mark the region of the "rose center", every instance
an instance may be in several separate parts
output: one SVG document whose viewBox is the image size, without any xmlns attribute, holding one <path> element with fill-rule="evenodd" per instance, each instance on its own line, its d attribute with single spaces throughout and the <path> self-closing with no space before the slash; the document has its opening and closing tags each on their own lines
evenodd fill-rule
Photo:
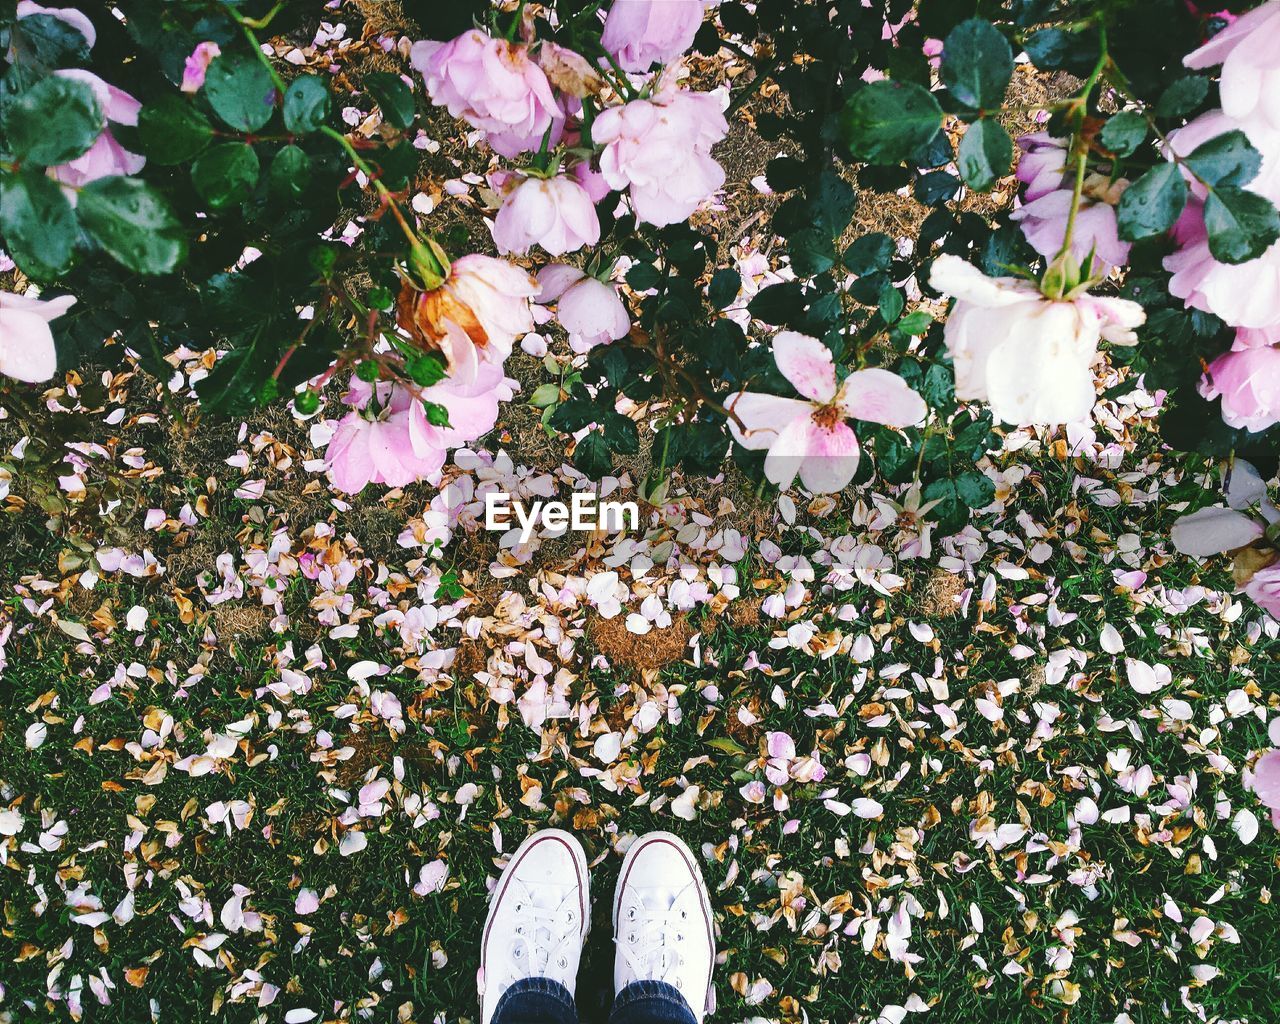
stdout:
<svg viewBox="0 0 1280 1024">
<path fill-rule="evenodd" d="M 824 430 L 833 430 L 844 418 L 843 413 L 833 402 L 819 407 L 814 411 L 812 418 Z"/>
</svg>

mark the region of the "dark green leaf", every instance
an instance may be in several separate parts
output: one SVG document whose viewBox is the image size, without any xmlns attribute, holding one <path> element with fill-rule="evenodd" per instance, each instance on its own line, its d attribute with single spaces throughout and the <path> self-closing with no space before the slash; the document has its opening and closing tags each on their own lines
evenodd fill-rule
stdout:
<svg viewBox="0 0 1280 1024">
<path fill-rule="evenodd" d="M 1226 186 L 1233 187 L 1245 185 L 1256 177 L 1261 165 L 1261 154 L 1251 145 L 1247 136 L 1241 131 L 1235 130 L 1208 140 L 1186 157 L 1185 162 L 1198 176 L 1212 186 Z"/>
<path fill-rule="evenodd" d="M 961 184 L 960 180 L 954 175 L 946 171 L 936 170 L 919 176 L 914 184 L 913 193 L 916 199 L 925 205 L 934 206 L 949 201 L 954 198 Z"/>
<path fill-rule="evenodd" d="M 1158 117 L 1168 119 L 1182 117 L 1194 110 L 1208 95 L 1209 83 L 1207 78 L 1192 75 L 1178 79 L 1171 84 L 1160 97 L 1155 106 L 1155 112 Z"/>
<path fill-rule="evenodd" d="M 1078 75 L 1087 75 L 1097 60 L 1100 40 L 1095 30 L 1072 32 L 1059 28 L 1047 28 L 1032 33 L 1025 42 L 1024 49 L 1037 68 L 1044 70 L 1065 70 Z"/>
<path fill-rule="evenodd" d="M 1012 141 L 1002 125 L 993 118 L 984 117 L 967 127 L 958 147 L 957 164 L 963 178 L 972 188 L 981 191 L 988 191 L 997 179 L 1007 174 L 1012 161 L 1013 151 Z"/>
<path fill-rule="evenodd" d="M 628 284 L 635 290 L 639 292 L 647 291 L 656 287 L 661 279 L 659 271 L 652 263 L 638 262 L 627 271 L 626 278 Z"/>
<path fill-rule="evenodd" d="M 139 179 L 120 177 L 106 177 L 94 181 L 80 191 L 77 211 L 81 225 L 98 244 L 124 266 L 140 274 L 159 274 L 172 271 L 185 256 L 186 244 L 180 225 L 161 196 Z"/>
<path fill-rule="evenodd" d="M 229 142 L 214 146 L 198 158 L 193 165 L 191 171 L 193 186 L 212 211 L 219 211 L 230 205 L 241 203 L 250 195 L 257 184 L 260 170 L 259 158 L 251 145 L 238 142 Z"/>
<path fill-rule="evenodd" d="M 270 74 L 260 61 L 246 54 L 234 53 L 220 55 L 209 65 L 203 90 L 211 105 L 220 118 L 232 128 L 246 132 L 254 132 L 260 129 L 270 120 L 274 107 L 276 91 Z"/>
<path fill-rule="evenodd" d="M 306 74 L 294 79 L 289 85 L 284 96 L 282 112 L 286 130 L 298 134 L 310 133 L 323 126 L 329 114 L 330 100 L 328 88 L 319 76 Z"/>
<path fill-rule="evenodd" d="M 1269 199 L 1247 190 L 1234 187 L 1213 188 L 1206 201 L 1204 214 L 1210 252 L 1221 263 L 1238 264 L 1257 258 L 1280 237 L 1280 215 Z"/>
<path fill-rule="evenodd" d="M 941 70 L 942 81 L 959 102 L 970 108 L 986 110 L 1000 107 L 1014 67 L 1012 50 L 1007 40 L 991 23 L 975 17 L 959 24 L 947 36 L 944 43 Z"/>
<path fill-rule="evenodd" d="M 757 293 L 748 304 L 748 309 L 752 316 L 772 325 L 783 325 L 798 316 L 804 310 L 803 291 L 801 285 L 797 282 L 786 281 L 768 286 Z"/>
<path fill-rule="evenodd" d="M 67 78 L 50 76 L 41 80 L 4 107 L 4 126 L 12 152 L 24 161 L 46 167 L 66 163 L 87 151 L 104 128 L 105 120 L 93 92 L 87 84 Z"/>
<path fill-rule="evenodd" d="M 298 146 L 290 145 L 282 148 L 273 159 L 269 174 L 269 188 L 273 194 L 289 199 L 296 199 L 305 194 L 311 179 L 310 157 Z"/>
<path fill-rule="evenodd" d="M 1132 155 L 1146 138 L 1149 127 L 1145 117 L 1138 113 L 1130 111 L 1123 111 L 1112 116 L 1101 129 L 1100 138 L 1102 145 L 1111 152 L 1122 157 Z"/>
<path fill-rule="evenodd" d="M 374 72 L 364 76 L 364 84 L 369 93 L 378 104 L 386 121 L 399 129 L 407 129 L 413 124 L 415 110 L 414 98 L 411 90 L 398 75 L 388 72 Z"/>
<path fill-rule="evenodd" d="M 592 479 L 598 479 L 612 472 L 613 463 L 608 444 L 601 430 L 586 435 L 577 442 L 572 458 L 573 465 L 581 472 Z"/>
<path fill-rule="evenodd" d="M 13 25 L 13 47 L 25 59 L 48 68 L 62 67 L 86 63 L 89 57 L 90 47 L 87 40 L 81 32 L 67 22 L 50 14 L 28 14 Z"/>
<path fill-rule="evenodd" d="M 842 259 L 843 264 L 850 272 L 860 276 L 872 273 L 879 270 L 888 270 L 895 251 L 894 240 L 886 233 L 876 232 L 856 238 L 846 249 Z"/>
<path fill-rule="evenodd" d="M 188 102 L 175 94 L 164 94 L 156 101 L 142 108 L 139 115 L 138 133 L 144 155 L 151 161 L 163 165 L 173 165 L 187 163 L 203 152 L 213 137 L 213 129 L 206 117 Z"/>
<path fill-rule="evenodd" d="M 975 511 L 983 508 L 991 504 L 995 497 L 995 486 L 992 480 L 985 474 L 979 471 L 972 470 L 960 474 L 955 481 L 957 491 L 961 499 L 970 509 Z"/>
<path fill-rule="evenodd" d="M 884 286 L 878 298 L 878 306 L 881 316 L 886 323 L 893 323 L 902 312 L 905 304 L 905 299 L 902 292 L 891 283 Z"/>
<path fill-rule="evenodd" d="M 924 310 L 916 310 L 899 320 L 896 326 L 908 335 L 920 335 L 925 333 L 933 321 L 931 314 Z"/>
<path fill-rule="evenodd" d="M 708 299 L 716 309 L 725 309 L 735 300 L 741 288 L 741 278 L 739 272 L 732 268 L 722 268 L 713 275 L 708 287 Z"/>
<path fill-rule="evenodd" d="M 943 118 L 941 107 L 930 92 L 918 84 L 882 80 L 862 86 L 849 100 L 843 111 L 842 126 L 849 149 L 856 158 L 875 163 L 897 163 L 906 159 L 916 150 L 927 145 L 939 131 Z"/>
<path fill-rule="evenodd" d="M 0 225 L 8 252 L 25 274 L 38 280 L 49 280 L 65 272 L 71 264 L 78 231 L 74 211 L 59 185 L 47 176 L 33 169 L 0 177 Z"/>
<path fill-rule="evenodd" d="M 927 515 L 937 524 L 937 536 L 946 536 L 960 531 L 969 520 L 969 507 L 962 499 L 955 481 L 948 478 L 934 479 L 924 488 L 923 495 L 926 502 L 937 502 Z"/>
<path fill-rule="evenodd" d="M 769 161 L 765 170 L 765 176 L 769 186 L 775 192 L 786 192 L 801 187 L 805 182 L 808 172 L 805 164 L 796 158 L 789 156 L 780 156 Z"/>
<path fill-rule="evenodd" d="M 614 410 L 604 414 L 603 425 L 603 437 L 611 451 L 623 455 L 635 455 L 639 449 L 638 429 L 636 422 Z"/>
<path fill-rule="evenodd" d="M 788 241 L 788 250 L 791 256 L 792 267 L 799 276 L 809 277 L 824 273 L 834 265 L 835 261 L 834 245 L 826 232 L 817 228 L 808 228 L 794 234 Z"/>
<path fill-rule="evenodd" d="M 1172 163 L 1160 163 L 1148 171 L 1126 189 L 1121 198 L 1117 212 L 1120 237 L 1131 242 L 1169 230 L 1181 213 L 1187 200 L 1187 186 L 1178 167 Z"/>
</svg>

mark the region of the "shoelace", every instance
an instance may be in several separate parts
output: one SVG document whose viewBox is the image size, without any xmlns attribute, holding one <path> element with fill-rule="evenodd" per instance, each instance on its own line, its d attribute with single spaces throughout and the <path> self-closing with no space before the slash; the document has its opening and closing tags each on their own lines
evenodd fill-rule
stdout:
<svg viewBox="0 0 1280 1024">
<path fill-rule="evenodd" d="M 677 978 L 683 961 L 681 948 L 688 934 L 689 922 L 687 911 L 680 909 L 654 910 L 635 902 L 631 902 L 626 907 L 619 923 L 619 935 L 623 957 L 637 978 L 670 982 Z"/>
<path fill-rule="evenodd" d="M 512 938 L 512 980 L 528 977 L 551 977 L 562 979 L 569 973 L 570 957 L 574 946 L 581 938 L 576 890 L 570 890 L 556 908 L 538 907 L 525 889 L 514 902 L 512 912 L 515 919 Z"/>
</svg>

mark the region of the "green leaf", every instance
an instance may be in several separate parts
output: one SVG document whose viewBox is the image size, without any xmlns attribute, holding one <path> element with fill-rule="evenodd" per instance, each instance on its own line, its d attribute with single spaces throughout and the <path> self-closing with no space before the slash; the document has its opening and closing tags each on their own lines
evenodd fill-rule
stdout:
<svg viewBox="0 0 1280 1024">
<path fill-rule="evenodd" d="M 928 206 L 937 206 L 954 198 L 961 185 L 960 179 L 945 170 L 934 170 L 919 176 L 914 183 L 913 194 L 918 201 Z"/>
<path fill-rule="evenodd" d="M 926 89 L 916 83 L 881 80 L 863 86 L 848 100 L 840 121 L 849 149 L 856 158 L 873 163 L 900 163 L 929 143 L 941 128 L 944 113 L 934 96 Z"/>
<path fill-rule="evenodd" d="M 214 130 L 203 113 L 177 95 L 165 94 L 156 101 L 142 108 L 139 115 L 138 132 L 143 154 L 151 161 L 163 165 L 176 165 L 190 162 L 207 148 L 214 135 Z"/>
<path fill-rule="evenodd" d="M 1258 257 L 1280 237 L 1280 215 L 1270 200 L 1258 194 L 1236 187 L 1213 188 L 1206 201 L 1204 215 L 1210 252 L 1220 262 L 1231 264 L 1243 263 Z"/>
<path fill-rule="evenodd" d="M 364 84 L 371 97 L 375 100 L 382 111 L 384 119 L 395 127 L 403 130 L 409 128 L 413 123 L 415 112 L 414 98 L 411 90 L 398 75 L 390 72 L 375 72 L 364 76 Z"/>
<path fill-rule="evenodd" d="M 1155 106 L 1155 112 L 1158 117 L 1168 119 L 1181 117 L 1191 112 L 1206 98 L 1209 88 L 1209 81 L 1201 76 L 1192 75 L 1178 79 L 1171 84 L 1160 97 Z"/>
<path fill-rule="evenodd" d="M 113 176 L 99 179 L 85 186 L 79 194 L 77 211 L 81 225 L 98 244 L 124 266 L 139 274 L 160 274 L 172 271 L 186 255 L 186 241 L 179 223 L 162 197 L 139 179 Z"/>
<path fill-rule="evenodd" d="M 959 475 L 955 480 L 957 492 L 964 503 L 972 510 L 976 510 L 986 507 L 995 499 L 995 484 L 986 474 L 976 470 L 970 470 Z"/>
<path fill-rule="evenodd" d="M 610 473 L 613 468 L 613 463 L 609 448 L 602 431 L 597 431 L 586 435 L 577 442 L 572 458 L 573 466 L 590 478 L 598 479 Z"/>
<path fill-rule="evenodd" d="M 1185 162 L 1198 176 L 1212 186 L 1235 187 L 1245 185 L 1256 177 L 1262 162 L 1261 154 L 1252 146 L 1247 136 L 1241 131 L 1235 130 L 1208 140 L 1186 157 Z"/>
<path fill-rule="evenodd" d="M 222 120 L 232 128 L 246 132 L 254 132 L 262 128 L 270 119 L 275 105 L 276 89 L 269 72 L 257 58 L 241 53 L 219 55 L 209 66 L 205 79 L 204 92 L 214 110 Z"/>
<path fill-rule="evenodd" d="M 661 278 L 659 271 L 652 263 L 642 262 L 637 262 L 627 271 L 626 279 L 629 286 L 639 292 L 644 292 L 657 287 Z"/>
<path fill-rule="evenodd" d="M 960 496 L 956 481 L 948 478 L 941 478 L 932 481 L 924 487 L 923 496 L 926 502 L 937 502 L 928 514 L 938 527 L 935 538 L 956 533 L 963 529 L 969 518 L 969 507 Z"/>
<path fill-rule="evenodd" d="M 793 268 L 797 274 L 803 277 L 809 277 L 824 273 L 835 264 L 834 246 L 828 233 L 813 226 L 797 232 L 787 242 Z"/>
<path fill-rule="evenodd" d="M 944 43 L 940 78 L 956 99 L 967 107 L 984 110 L 999 108 L 1012 75 L 1014 65 L 1012 50 L 1007 39 L 990 23 L 978 17 L 961 22 L 947 36 Z"/>
<path fill-rule="evenodd" d="M 65 272 L 71 266 L 78 230 L 74 212 L 61 187 L 54 181 L 37 170 L 25 170 L 0 177 L 0 225 L 8 252 L 25 274 L 38 280 L 50 280 Z"/>
<path fill-rule="evenodd" d="M 257 184 L 260 171 L 259 159 L 253 147 L 245 143 L 229 142 L 214 146 L 197 159 L 191 168 L 192 182 L 197 192 L 205 201 L 211 211 L 219 211 L 231 205 L 241 203 L 248 198 Z"/>
<path fill-rule="evenodd" d="M 305 194 L 311 179 L 311 162 L 309 156 L 298 146 L 290 145 L 282 148 L 273 159 L 269 174 L 269 188 L 273 194 L 289 199 L 296 199 Z"/>
<path fill-rule="evenodd" d="M 1149 127 L 1145 117 L 1133 111 L 1124 111 L 1111 116 L 1100 131 L 1100 141 L 1106 149 L 1118 156 L 1124 157 L 1133 154 L 1146 138 Z"/>
<path fill-rule="evenodd" d="M 105 127 L 105 118 L 89 85 L 67 78 L 50 76 L 42 79 L 4 107 L 4 126 L 12 152 L 25 162 L 47 167 L 68 162 L 87 151 Z"/>
<path fill-rule="evenodd" d="M 1008 173 L 1013 158 L 1013 143 L 1003 126 L 993 118 L 984 117 L 967 127 L 958 147 L 957 164 L 963 178 L 973 189 L 987 192 L 998 179 Z"/>
<path fill-rule="evenodd" d="M 89 57 L 90 47 L 86 38 L 79 30 L 60 18 L 45 13 L 28 15 L 15 22 L 12 29 L 14 49 L 25 59 L 48 68 L 64 67 L 86 63 Z"/>
<path fill-rule="evenodd" d="M 1157 164 L 1127 188 L 1121 197 L 1117 211 L 1120 238 L 1130 241 L 1134 241 L 1166 231 L 1173 225 L 1185 206 L 1188 189 L 1179 169 L 1173 162 Z"/>
<path fill-rule="evenodd" d="M 768 286 L 757 293 L 749 302 L 748 309 L 752 316 L 772 325 L 784 325 L 799 316 L 804 310 L 803 288 L 798 282 L 785 281 Z"/>
<path fill-rule="evenodd" d="M 614 410 L 604 414 L 603 425 L 603 437 L 611 451 L 624 455 L 635 455 L 639 449 L 638 428 L 634 420 Z"/>
<path fill-rule="evenodd" d="M 846 249 L 842 258 L 843 265 L 852 273 L 861 276 L 888 269 L 895 251 L 894 241 L 887 233 L 875 232 L 856 238 Z"/>
<path fill-rule="evenodd" d="M 905 305 L 905 298 L 902 292 L 891 283 L 887 283 L 881 291 L 878 300 L 879 313 L 886 323 L 893 323 L 902 312 Z"/>
<path fill-rule="evenodd" d="M 282 111 L 286 129 L 292 133 L 303 134 L 317 130 L 324 125 L 330 111 L 330 96 L 326 85 L 317 75 L 300 75 L 290 83 L 284 95 Z"/>
<path fill-rule="evenodd" d="M 931 314 L 925 310 L 916 310 L 899 320 L 896 326 L 906 334 L 915 336 L 925 334 L 933 320 Z"/>
<path fill-rule="evenodd" d="M 713 275 L 708 287 L 708 299 L 716 309 L 725 309 L 735 300 L 741 288 L 741 277 L 738 271 L 732 268 L 722 268 Z"/>
</svg>

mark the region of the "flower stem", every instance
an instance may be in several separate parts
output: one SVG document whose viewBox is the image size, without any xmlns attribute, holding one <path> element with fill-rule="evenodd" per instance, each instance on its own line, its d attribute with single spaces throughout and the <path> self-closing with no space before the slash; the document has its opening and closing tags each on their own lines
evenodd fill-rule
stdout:
<svg viewBox="0 0 1280 1024">
<path fill-rule="evenodd" d="M 1072 152 L 1076 159 L 1075 176 L 1072 199 L 1064 234 L 1064 240 L 1056 258 L 1061 259 L 1070 253 L 1078 211 L 1081 203 L 1089 149 L 1088 143 L 1082 138 L 1081 131 L 1086 120 L 1089 99 L 1100 78 L 1109 58 L 1105 23 L 1099 21 L 1099 55 L 1092 72 L 1079 93 L 1071 102 L 1074 119 Z"/>
</svg>

